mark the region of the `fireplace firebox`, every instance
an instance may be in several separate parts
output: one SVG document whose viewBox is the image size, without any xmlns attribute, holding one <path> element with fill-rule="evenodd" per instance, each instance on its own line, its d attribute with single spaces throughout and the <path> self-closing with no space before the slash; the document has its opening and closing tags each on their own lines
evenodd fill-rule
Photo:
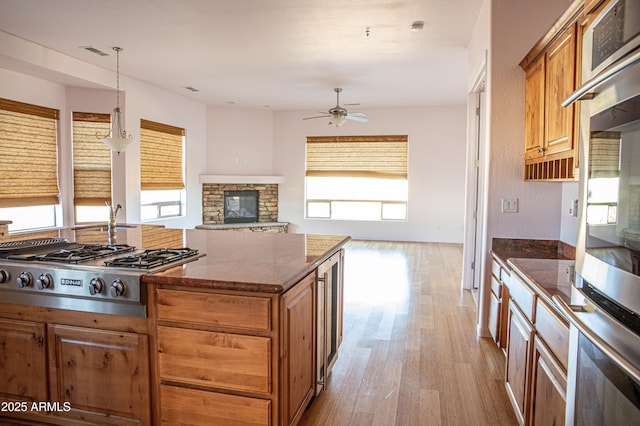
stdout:
<svg viewBox="0 0 640 426">
<path fill-rule="evenodd" d="M 224 223 L 251 223 L 258 222 L 258 190 L 242 190 L 240 191 L 224 191 Z"/>
</svg>

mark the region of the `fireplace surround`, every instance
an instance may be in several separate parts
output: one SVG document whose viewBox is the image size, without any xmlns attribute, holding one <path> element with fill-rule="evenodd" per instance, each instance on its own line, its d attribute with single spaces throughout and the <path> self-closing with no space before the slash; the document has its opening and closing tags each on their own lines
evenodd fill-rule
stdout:
<svg viewBox="0 0 640 426">
<path fill-rule="evenodd" d="M 229 183 L 203 183 L 203 225 L 224 224 L 224 197 L 225 191 L 256 191 L 258 194 L 258 223 L 278 222 L 278 184 L 257 184 L 243 183 L 239 184 Z"/>
</svg>

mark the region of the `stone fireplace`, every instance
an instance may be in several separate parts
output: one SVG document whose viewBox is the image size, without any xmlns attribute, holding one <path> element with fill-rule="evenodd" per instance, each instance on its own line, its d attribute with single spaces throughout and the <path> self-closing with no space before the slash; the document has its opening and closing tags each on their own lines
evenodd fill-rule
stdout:
<svg viewBox="0 0 640 426">
<path fill-rule="evenodd" d="M 203 211 L 203 224 L 197 227 L 203 229 L 228 229 L 248 231 L 271 232 L 287 232 L 287 223 L 278 223 L 278 183 L 203 183 L 202 195 Z M 234 196 L 238 194 L 249 194 L 250 190 L 257 195 L 257 221 L 233 220 L 225 222 L 225 194 Z M 242 208 L 238 199 L 238 203 L 232 202 L 232 207 Z"/>
</svg>

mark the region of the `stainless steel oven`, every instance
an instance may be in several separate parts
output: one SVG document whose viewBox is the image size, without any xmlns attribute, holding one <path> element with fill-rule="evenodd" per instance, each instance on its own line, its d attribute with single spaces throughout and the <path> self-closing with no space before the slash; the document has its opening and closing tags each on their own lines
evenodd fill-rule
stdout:
<svg viewBox="0 0 640 426">
<path fill-rule="evenodd" d="M 640 0 L 618 0 L 610 3 L 584 32 L 582 81 L 586 82 L 565 101 L 565 105 L 581 99 L 580 144 L 580 221 L 576 251 L 576 278 L 570 306 L 557 299 L 558 304 L 570 321 L 570 356 L 568 372 L 566 425 L 601 425 L 640 424 Z"/>
</svg>

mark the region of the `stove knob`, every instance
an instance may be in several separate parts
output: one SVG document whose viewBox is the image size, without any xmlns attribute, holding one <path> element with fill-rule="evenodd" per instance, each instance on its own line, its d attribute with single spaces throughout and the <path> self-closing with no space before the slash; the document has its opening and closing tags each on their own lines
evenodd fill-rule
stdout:
<svg viewBox="0 0 640 426">
<path fill-rule="evenodd" d="M 16 280 L 20 288 L 21 287 L 22 288 L 31 286 L 33 282 L 33 277 L 31 273 L 29 272 L 22 272 Z"/>
<path fill-rule="evenodd" d="M 113 297 L 117 297 L 125 295 L 127 287 L 126 286 L 125 282 L 119 279 L 117 279 L 112 282 L 110 291 Z"/>
<path fill-rule="evenodd" d="M 8 272 L 6 270 L 0 269 L 0 283 L 7 283 L 9 280 L 10 276 Z"/>
<path fill-rule="evenodd" d="M 45 273 L 40 275 L 37 281 L 39 290 L 40 289 L 44 289 L 49 288 L 52 286 L 53 280 L 52 276 L 47 273 Z"/>
<path fill-rule="evenodd" d="M 89 291 L 91 295 L 94 295 L 102 292 L 105 287 L 105 283 L 103 279 L 101 278 L 96 277 L 91 280 L 89 286 Z"/>
</svg>

